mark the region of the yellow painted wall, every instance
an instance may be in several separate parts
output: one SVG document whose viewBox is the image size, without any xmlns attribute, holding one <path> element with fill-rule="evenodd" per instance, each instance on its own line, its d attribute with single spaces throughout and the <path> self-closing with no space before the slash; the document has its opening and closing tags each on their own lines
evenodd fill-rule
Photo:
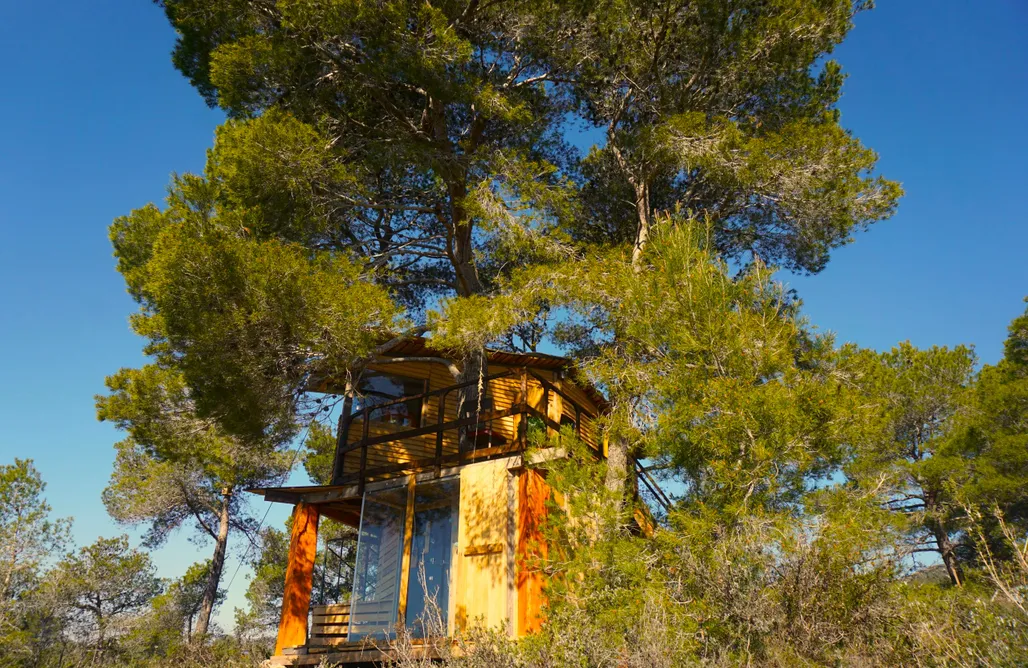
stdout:
<svg viewBox="0 0 1028 668">
<path fill-rule="evenodd" d="M 503 459 L 468 465 L 462 468 L 460 474 L 460 515 L 458 537 L 458 559 L 455 592 L 455 620 L 457 628 L 466 628 L 473 625 L 505 629 L 508 621 L 508 577 L 507 573 L 508 509 L 508 461 Z"/>
</svg>

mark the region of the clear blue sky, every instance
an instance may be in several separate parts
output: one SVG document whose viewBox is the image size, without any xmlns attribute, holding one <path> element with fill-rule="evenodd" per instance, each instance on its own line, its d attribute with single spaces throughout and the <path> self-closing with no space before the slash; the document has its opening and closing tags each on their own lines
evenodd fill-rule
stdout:
<svg viewBox="0 0 1028 668">
<path fill-rule="evenodd" d="M 94 418 L 93 395 L 103 390 L 103 377 L 123 366 L 141 364 L 140 342 L 129 332 L 126 319 L 134 308 L 115 269 L 105 230 L 113 218 L 163 196 L 170 172 L 199 171 L 221 115 L 206 108 L 199 96 L 171 66 L 169 55 L 174 37 L 160 10 L 147 0 L 56 1 L 52 2 L 6 2 L 0 23 L 0 62 L 6 62 L 0 125 L 0 463 L 31 456 L 42 473 L 56 514 L 75 517 L 74 537 L 81 545 L 123 531 L 107 517 L 99 497 L 109 475 L 117 433 Z M 1028 292 L 1028 232 L 1024 207 L 1028 186 L 1028 4 L 1020 0 L 880 0 L 880 8 L 857 18 L 857 27 L 836 55 L 849 75 L 841 105 L 844 124 L 881 155 L 881 173 L 902 182 L 907 192 L 897 215 L 835 254 L 826 271 L 815 277 L 784 277 L 803 297 L 810 320 L 844 340 L 883 350 L 906 338 L 920 346 L 974 343 L 984 363 L 997 361 L 1008 322 L 1025 308 L 1021 300 Z M 155 556 L 162 575 L 179 576 L 189 564 L 207 556 L 210 548 L 191 545 L 183 532 Z M 220 617 L 228 623 L 246 585 L 241 574 Z"/>
</svg>

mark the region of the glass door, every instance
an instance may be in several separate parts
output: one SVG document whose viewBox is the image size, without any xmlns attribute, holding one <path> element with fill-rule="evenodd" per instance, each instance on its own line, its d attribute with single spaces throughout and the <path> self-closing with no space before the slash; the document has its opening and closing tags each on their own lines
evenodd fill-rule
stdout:
<svg viewBox="0 0 1028 668">
<path fill-rule="evenodd" d="M 402 487 L 366 493 L 363 504 L 354 574 L 353 596 L 351 600 L 349 640 L 354 641 L 367 637 L 384 638 L 394 636 L 400 592 L 400 577 L 408 488 Z"/>
<path fill-rule="evenodd" d="M 405 625 L 415 637 L 439 637 L 448 635 L 450 620 L 450 592 L 454 550 L 457 540 L 459 491 L 459 479 L 417 485 L 415 489 L 414 515 Z"/>
</svg>

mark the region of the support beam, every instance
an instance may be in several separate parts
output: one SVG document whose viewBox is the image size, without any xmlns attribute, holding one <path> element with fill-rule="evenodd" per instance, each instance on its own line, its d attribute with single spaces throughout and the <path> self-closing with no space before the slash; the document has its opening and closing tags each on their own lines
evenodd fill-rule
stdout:
<svg viewBox="0 0 1028 668">
<path fill-rule="evenodd" d="M 547 517 L 546 505 L 551 495 L 551 489 L 540 472 L 527 468 L 518 476 L 519 492 L 517 507 L 518 522 L 516 583 L 517 591 L 517 633 L 519 637 L 539 631 L 543 622 L 542 609 L 547 601 L 544 592 L 544 575 L 540 570 L 540 561 L 545 560 L 548 555 L 545 532 Z"/>
<path fill-rule="evenodd" d="M 307 641 L 307 624 L 312 592 L 313 574 L 316 556 L 319 513 L 317 506 L 299 502 L 294 508 L 292 531 L 289 550 L 281 615 L 275 655 L 281 655 L 284 648 L 305 645 Z"/>
<path fill-rule="evenodd" d="M 416 477 L 411 475 L 408 481 L 403 547 L 401 562 L 400 580 L 397 615 L 397 625 L 406 625 L 406 613 L 408 597 L 413 538 L 415 505 L 415 491 Z"/>
</svg>

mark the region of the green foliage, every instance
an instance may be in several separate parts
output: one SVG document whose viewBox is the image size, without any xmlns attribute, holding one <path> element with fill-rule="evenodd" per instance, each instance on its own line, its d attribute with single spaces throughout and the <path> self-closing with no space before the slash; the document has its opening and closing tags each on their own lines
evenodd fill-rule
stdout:
<svg viewBox="0 0 1028 668">
<path fill-rule="evenodd" d="M 558 264 L 533 267 L 514 274 L 501 298 L 447 301 L 436 327 L 438 340 L 457 346 L 477 347 L 543 305 L 567 314 L 554 334 L 576 351 L 581 374 L 605 390 L 614 408 L 608 425 L 613 437 L 629 439 L 638 454 L 659 459 L 687 483 L 687 498 L 731 512 L 743 512 L 750 504 L 768 508 L 796 502 L 810 479 L 826 473 L 841 458 L 840 438 L 853 424 L 848 414 L 850 396 L 843 392 L 834 372 L 831 338 L 810 333 L 782 287 L 771 280 L 772 272 L 759 264 L 735 277 L 710 244 L 705 226 L 681 219 L 663 226 L 645 256 L 650 270 L 638 274 L 630 261 L 618 251 L 598 251 Z"/>
<path fill-rule="evenodd" d="M 1024 492 L 1028 487 L 1028 359 L 1024 352 L 1028 328 L 1028 315 L 1022 315 L 1012 321 L 1004 348 L 1004 357 L 997 365 L 984 366 L 968 399 L 965 414 L 957 424 L 951 446 L 954 455 L 973 463 L 964 468 L 956 490 L 958 499 L 964 504 L 984 510 L 982 523 L 988 550 L 1007 558 L 1011 558 L 1010 542 L 1001 530 L 997 518 L 1001 517 L 1021 534 L 1028 533 L 1028 498 Z M 969 559 L 978 559 L 982 545 L 976 545 L 977 540 L 968 540 L 962 547 Z"/>
<path fill-rule="evenodd" d="M 277 484 L 287 475 L 294 457 L 271 439 L 249 443 L 225 433 L 214 420 L 199 417 L 189 389 L 181 372 L 153 364 L 138 370 L 124 369 L 107 380 L 112 394 L 96 398 L 99 419 L 111 420 L 131 435 L 116 445 L 115 469 L 102 497 L 109 513 L 121 523 L 149 525 L 145 540 L 149 547 L 159 546 L 184 523 L 191 523 L 197 535 L 214 543 L 214 550 L 197 613 L 197 634 L 204 635 L 217 602 L 219 584 L 226 556 L 229 532 L 233 529 L 252 537 L 259 523 L 249 515 L 249 505 L 241 492 L 245 488 Z"/>
<path fill-rule="evenodd" d="M 61 621 L 53 603 L 40 588 L 49 560 L 59 555 L 69 540 L 71 519 L 50 519 L 51 508 L 43 496 L 46 486 L 31 460 L 15 459 L 13 464 L 0 465 L 0 665 L 12 665 L 36 660 L 55 643 L 61 628 Z"/>
<path fill-rule="evenodd" d="M 252 239 L 237 212 L 219 218 L 203 199 L 211 190 L 198 179 L 186 179 L 171 197 L 165 226 L 153 239 L 143 265 L 129 262 L 138 256 L 139 237 L 152 234 L 151 212 L 148 208 L 116 222 L 111 231 L 122 270 L 144 307 L 133 323 L 137 331 L 153 341 L 151 349 L 166 364 L 179 368 L 192 391 L 190 397 L 200 417 L 215 418 L 225 430 L 249 442 L 279 444 L 295 434 L 295 405 L 312 373 L 335 373 L 367 354 L 386 328 L 391 327 L 396 313 L 386 293 L 362 279 L 359 269 L 342 257 L 314 252 L 291 242 Z M 179 214 L 186 216 L 182 222 L 174 222 Z"/>
<path fill-rule="evenodd" d="M 149 657 L 169 657 L 180 651 L 183 645 L 190 640 L 194 621 L 200 611 L 211 565 L 207 562 L 193 564 L 182 577 L 170 583 L 161 594 L 154 597 L 149 606 L 122 641 L 123 646 L 132 654 Z M 219 591 L 217 603 L 222 603 L 225 591 Z"/>
<path fill-rule="evenodd" d="M 865 5 L 848 0 L 695 2 L 687 3 L 642 0 L 625 2 L 573 3 L 575 35 L 549 55 L 572 73 L 569 91 L 585 120 L 606 131 L 606 142 L 584 161 L 584 198 L 591 215 L 575 227 L 579 238 L 598 243 L 634 243 L 641 252 L 657 213 L 681 208 L 714 223 L 713 243 L 727 257 L 744 258 L 751 254 L 793 270 L 821 271 L 833 248 L 849 241 L 851 232 L 890 216 L 902 191 L 896 183 L 870 175 L 877 157 L 840 127 L 836 104 L 843 79 L 839 65 L 827 57 L 851 28 L 851 16 Z"/>
<path fill-rule="evenodd" d="M 611 493 L 603 487 L 603 463 L 591 464 L 576 453 L 569 461 L 549 464 L 547 479 L 561 495 L 551 510 L 550 557 L 540 565 L 549 573 L 547 623 L 541 633 L 524 641 L 520 654 L 525 666 L 584 666 L 781 665 L 889 665 L 903 661 L 902 645 L 884 642 L 896 622 L 894 586 L 901 565 L 890 545 L 896 537 L 874 499 L 838 488 L 817 493 L 803 518 L 787 512 L 753 512 L 734 518 L 692 504 L 670 514 L 651 536 L 623 531 L 614 514 Z"/>
</svg>

